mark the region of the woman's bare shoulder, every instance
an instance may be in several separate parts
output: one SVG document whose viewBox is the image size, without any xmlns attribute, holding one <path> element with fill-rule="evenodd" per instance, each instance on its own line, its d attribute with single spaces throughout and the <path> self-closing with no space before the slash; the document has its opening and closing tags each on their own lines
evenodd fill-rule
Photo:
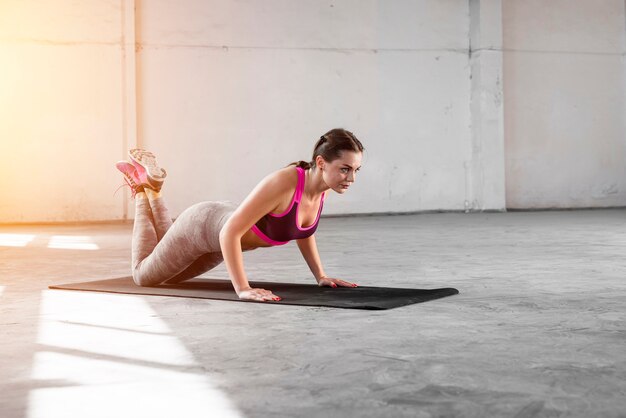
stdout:
<svg viewBox="0 0 626 418">
<path fill-rule="evenodd" d="M 228 227 L 243 234 L 250 229 L 253 224 L 264 215 L 274 211 L 292 194 L 297 182 L 297 170 L 292 166 L 274 171 L 263 178 L 238 207 L 229 220 Z"/>
<path fill-rule="evenodd" d="M 282 188 L 292 188 L 296 186 L 298 179 L 297 169 L 293 166 L 288 166 L 275 171 L 266 176 L 264 180 L 275 186 Z"/>
</svg>

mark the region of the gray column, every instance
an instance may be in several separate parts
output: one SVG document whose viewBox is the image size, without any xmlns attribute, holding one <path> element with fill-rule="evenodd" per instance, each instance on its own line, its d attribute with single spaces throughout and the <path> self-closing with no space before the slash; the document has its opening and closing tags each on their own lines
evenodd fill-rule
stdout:
<svg viewBox="0 0 626 418">
<path fill-rule="evenodd" d="M 467 162 L 466 170 L 467 176 L 466 211 L 494 210 L 505 211 L 505 169 L 503 108 L 503 84 L 502 80 L 503 68 L 502 33 L 502 0 L 470 0 L 470 43 L 469 58 L 471 69 L 470 77 L 471 99 L 470 104 L 471 126 L 471 160 Z"/>
</svg>

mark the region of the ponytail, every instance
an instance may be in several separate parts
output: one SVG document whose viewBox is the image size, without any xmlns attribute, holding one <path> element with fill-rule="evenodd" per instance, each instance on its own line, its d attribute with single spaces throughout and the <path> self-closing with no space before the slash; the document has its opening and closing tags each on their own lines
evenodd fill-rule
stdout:
<svg viewBox="0 0 626 418">
<path fill-rule="evenodd" d="M 313 167 L 314 165 L 314 163 L 312 162 L 308 162 L 301 160 L 297 162 L 293 162 L 288 165 L 289 166 L 296 165 L 294 166 L 302 168 L 306 170 L 307 170 Z"/>
<path fill-rule="evenodd" d="M 316 143 L 314 148 L 312 160 L 308 162 L 302 160 L 290 163 L 287 167 L 293 165 L 307 170 L 314 167 L 317 156 L 322 156 L 323 159 L 330 162 L 340 158 L 341 152 L 344 151 L 363 152 L 364 148 L 359 140 L 351 132 L 341 128 L 331 130 L 320 137 Z"/>
</svg>

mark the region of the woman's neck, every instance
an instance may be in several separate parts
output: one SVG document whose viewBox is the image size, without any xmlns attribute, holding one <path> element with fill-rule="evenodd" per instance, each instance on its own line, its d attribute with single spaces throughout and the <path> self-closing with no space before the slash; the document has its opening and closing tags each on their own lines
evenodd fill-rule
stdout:
<svg viewBox="0 0 626 418">
<path fill-rule="evenodd" d="M 316 200 L 318 196 L 330 189 L 323 180 L 322 173 L 319 169 L 315 168 L 311 168 L 306 170 L 305 171 L 305 186 L 303 191 L 303 195 L 305 195 L 308 200 Z"/>
</svg>

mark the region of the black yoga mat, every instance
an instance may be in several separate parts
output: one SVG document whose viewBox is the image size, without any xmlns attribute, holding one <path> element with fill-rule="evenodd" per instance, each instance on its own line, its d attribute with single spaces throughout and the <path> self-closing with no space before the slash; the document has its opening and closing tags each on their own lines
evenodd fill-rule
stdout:
<svg viewBox="0 0 626 418">
<path fill-rule="evenodd" d="M 322 306 L 327 307 L 378 310 L 388 309 L 411 304 L 424 302 L 452 295 L 459 294 L 455 288 L 423 289 L 375 287 L 361 286 L 354 288 L 339 287 L 335 288 L 321 287 L 315 284 L 301 284 L 266 282 L 250 282 L 251 286 L 266 289 L 281 297 L 281 301 L 256 302 L 286 305 Z M 77 290 L 116 293 L 181 297 L 227 300 L 246 302 L 252 301 L 241 301 L 237 296 L 229 280 L 215 279 L 195 279 L 173 285 L 161 285 L 153 287 L 140 287 L 134 284 L 131 277 L 125 277 L 112 279 L 48 286 L 52 289 Z"/>
</svg>

